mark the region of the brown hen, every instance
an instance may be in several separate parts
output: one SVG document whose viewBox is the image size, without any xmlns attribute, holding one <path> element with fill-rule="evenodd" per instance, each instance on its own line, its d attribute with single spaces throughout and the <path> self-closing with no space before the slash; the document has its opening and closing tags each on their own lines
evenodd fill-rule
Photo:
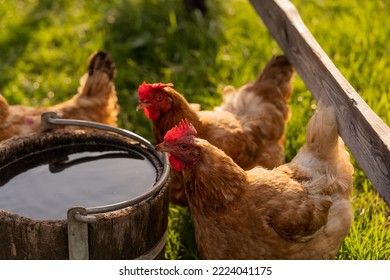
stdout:
<svg viewBox="0 0 390 280">
<path fill-rule="evenodd" d="M 307 129 L 307 140 L 305 145 L 291 162 L 270 170 L 259 167 L 246 171 L 241 168 L 221 150 L 202 139 L 195 137 L 196 129 L 185 121 L 167 133 L 162 144 L 156 145 L 158 150 L 168 152 L 172 167 L 184 177 L 185 189 L 194 223 L 196 242 L 201 256 L 206 259 L 331 259 L 335 257 L 340 245 L 350 229 L 353 217 L 353 210 L 349 200 L 352 187 L 352 178 L 353 170 L 348 153 L 345 149 L 342 139 L 338 137 L 336 119 L 333 108 L 320 107 L 312 118 Z"/>
<path fill-rule="evenodd" d="M 289 117 L 290 111 L 287 103 L 292 94 L 291 82 L 293 74 L 293 68 L 284 55 L 274 57 L 269 61 L 260 75 L 254 82 L 247 84 L 236 90 L 232 87 L 225 88 L 223 95 L 223 103 L 212 111 L 203 111 L 195 110 L 192 105 L 188 103 L 184 97 L 172 88 L 173 84 L 149 84 L 143 83 L 138 89 L 140 101 L 136 109 L 143 109 L 147 117 L 153 121 L 153 127 L 155 138 L 157 143 L 161 142 L 166 132 L 184 118 L 193 124 L 198 132 L 199 137 L 207 140 L 212 144 L 220 148 L 245 170 L 258 166 L 273 168 L 284 163 L 284 140 L 285 126 Z M 170 198 L 171 202 L 182 205 L 187 204 L 180 174 L 172 174 L 172 179 L 170 191 Z"/>
<path fill-rule="evenodd" d="M 98 122 L 114 126 L 117 126 L 117 118 L 119 111 L 119 107 L 114 82 L 114 78 L 116 69 L 114 64 L 109 55 L 101 50 L 91 55 L 88 61 L 89 63 L 88 72 L 81 77 L 77 94 L 70 99 L 64 102 L 50 107 L 42 108 L 36 108 L 20 105 L 9 105 L 4 97 L 0 94 L 0 141 L 7 139 L 13 136 L 21 136 L 26 135 L 40 131 L 41 119 L 42 112 L 52 111 L 56 112 L 64 118 L 70 118 Z"/>
</svg>

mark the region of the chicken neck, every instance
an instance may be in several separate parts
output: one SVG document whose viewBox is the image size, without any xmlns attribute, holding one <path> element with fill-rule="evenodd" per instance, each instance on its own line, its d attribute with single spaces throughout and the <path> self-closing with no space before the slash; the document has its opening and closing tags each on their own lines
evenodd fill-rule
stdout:
<svg viewBox="0 0 390 280">
<path fill-rule="evenodd" d="M 186 119 L 193 124 L 195 128 L 199 131 L 201 123 L 197 114 L 191 107 L 184 97 L 172 89 L 169 92 L 169 94 L 172 99 L 172 106 L 170 110 L 166 112 L 162 112 L 159 118 L 153 121 L 153 126 L 155 138 L 157 143 L 163 142 L 163 138 L 167 131 L 179 123 L 182 119 Z"/>
<path fill-rule="evenodd" d="M 225 209 L 239 197 L 247 186 L 247 177 L 245 171 L 241 168 L 229 157 L 222 151 L 215 147 L 210 145 L 207 141 L 201 140 L 207 144 L 202 145 L 201 157 L 199 163 L 192 168 L 183 171 L 185 189 L 191 211 L 206 215 L 221 211 Z"/>
</svg>

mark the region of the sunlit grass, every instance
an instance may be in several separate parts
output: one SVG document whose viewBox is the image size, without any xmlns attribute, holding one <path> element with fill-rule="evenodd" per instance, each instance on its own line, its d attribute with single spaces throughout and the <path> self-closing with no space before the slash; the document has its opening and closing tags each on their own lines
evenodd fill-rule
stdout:
<svg viewBox="0 0 390 280">
<path fill-rule="evenodd" d="M 238 86 L 255 78 L 270 57 L 282 52 L 248 2 L 243 0 L 209 1 L 209 12 L 205 18 L 199 13 L 188 14 L 183 12 L 181 0 L 52 1 L 46 0 L 4 0 L 0 6 L 0 92 L 12 103 L 21 103 L 31 105 L 48 105 L 67 99 L 75 93 L 81 76 L 87 69 L 86 59 L 94 50 L 101 49 L 109 51 L 117 66 L 116 86 L 121 107 L 120 126 L 133 131 L 153 141 L 150 121 L 140 112 L 135 111 L 137 86 L 145 80 L 149 82 L 170 82 L 192 102 L 198 102 L 205 108 L 211 108 L 221 101 L 220 91 L 227 84 Z M 389 1 L 381 0 L 369 1 L 293 0 L 308 28 L 341 72 L 367 103 L 386 123 L 390 125 L 390 53 L 388 20 L 390 16 Z M 389 209 L 378 195 L 355 161 L 356 172 L 354 176 L 355 188 L 351 199 L 355 210 L 355 219 L 350 233 L 341 247 L 338 259 L 390 259 L 390 246 Z M 315 102 L 300 78 L 296 76 L 294 82 L 294 94 L 291 100 L 292 117 L 287 127 L 286 160 L 290 160 L 305 141 L 305 127 L 313 111 L 312 106 Z M 188 210 L 171 205 L 169 217 L 169 236 L 166 249 L 166 257 L 170 259 L 198 259 L 194 240 L 193 229 Z"/>
</svg>

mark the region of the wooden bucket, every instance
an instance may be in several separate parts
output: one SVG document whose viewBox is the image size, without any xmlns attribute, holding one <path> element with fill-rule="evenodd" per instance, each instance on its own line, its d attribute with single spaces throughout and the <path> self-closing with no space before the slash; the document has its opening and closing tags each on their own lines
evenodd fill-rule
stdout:
<svg viewBox="0 0 390 280">
<path fill-rule="evenodd" d="M 0 259 L 163 259 L 167 232 L 168 208 L 168 194 L 169 166 L 166 156 L 155 151 L 153 146 L 146 140 L 128 131 L 90 122 L 60 119 L 52 112 L 43 114 L 43 125 L 46 131 L 35 135 L 14 138 L 0 143 L 0 186 L 15 176 L 39 164 L 43 163 L 52 149 L 65 146 L 78 150 L 88 147 L 94 147 L 99 150 L 107 146 L 121 150 L 128 150 L 141 154 L 152 163 L 156 170 L 156 179 L 150 190 L 136 197 L 126 198 L 122 201 L 107 205 L 86 208 L 82 206 L 70 207 L 64 219 L 38 220 L 0 209 Z M 73 131 L 54 130 L 53 127 L 59 125 L 75 125 L 96 128 L 100 130 Z"/>
</svg>

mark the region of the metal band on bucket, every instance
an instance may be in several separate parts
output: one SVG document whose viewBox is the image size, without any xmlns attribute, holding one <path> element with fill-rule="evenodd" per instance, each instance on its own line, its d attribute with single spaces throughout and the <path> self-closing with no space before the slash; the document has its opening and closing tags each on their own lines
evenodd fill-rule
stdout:
<svg viewBox="0 0 390 280">
<path fill-rule="evenodd" d="M 151 248 L 151 249 L 135 259 L 136 260 L 148 260 L 155 259 L 163 249 L 165 245 L 167 236 L 168 235 L 168 231 L 166 230 L 162 237 L 155 245 L 155 246 Z"/>
</svg>

